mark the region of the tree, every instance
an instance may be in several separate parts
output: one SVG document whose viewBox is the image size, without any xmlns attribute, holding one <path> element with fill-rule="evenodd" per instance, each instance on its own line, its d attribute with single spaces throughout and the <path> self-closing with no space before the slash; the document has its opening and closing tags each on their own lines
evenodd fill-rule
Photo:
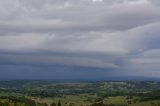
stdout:
<svg viewBox="0 0 160 106">
<path fill-rule="evenodd" d="M 0 101 L 0 106 L 3 106 L 3 102 Z"/>
<path fill-rule="evenodd" d="M 58 106 L 61 106 L 61 103 L 59 99 L 58 104 Z"/>
<path fill-rule="evenodd" d="M 14 103 L 14 106 L 18 106 L 18 104 L 16 103 Z"/>
<path fill-rule="evenodd" d="M 56 106 L 56 102 L 55 104 L 54 102 L 49 105 L 51 106 Z"/>
<path fill-rule="evenodd" d="M 4 102 L 3 105 L 4 106 L 9 106 L 9 103 L 8 102 Z"/>
</svg>

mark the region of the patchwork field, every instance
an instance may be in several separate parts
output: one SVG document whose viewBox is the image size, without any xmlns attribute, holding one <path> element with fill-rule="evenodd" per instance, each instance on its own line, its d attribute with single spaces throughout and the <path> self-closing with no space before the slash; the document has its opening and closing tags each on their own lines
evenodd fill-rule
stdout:
<svg viewBox="0 0 160 106">
<path fill-rule="evenodd" d="M 153 82 L 133 81 L 112 81 L 90 82 L 66 82 L 44 81 L 28 81 L 22 80 L 24 81 L 0 81 L 0 106 L 160 106 L 160 82 Z"/>
</svg>

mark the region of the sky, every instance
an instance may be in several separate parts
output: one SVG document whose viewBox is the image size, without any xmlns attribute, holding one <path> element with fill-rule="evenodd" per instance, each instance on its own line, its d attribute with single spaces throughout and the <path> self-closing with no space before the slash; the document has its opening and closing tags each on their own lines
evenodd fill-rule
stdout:
<svg viewBox="0 0 160 106">
<path fill-rule="evenodd" d="M 118 79 L 126 79 L 149 78 L 160 79 L 160 0 L 0 0 L 0 79 L 78 79 L 107 79 L 111 80 Z"/>
</svg>

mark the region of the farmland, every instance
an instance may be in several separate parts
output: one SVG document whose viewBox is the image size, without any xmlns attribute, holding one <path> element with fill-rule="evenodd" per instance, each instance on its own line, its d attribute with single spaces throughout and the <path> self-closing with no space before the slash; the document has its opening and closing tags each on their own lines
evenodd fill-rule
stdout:
<svg viewBox="0 0 160 106">
<path fill-rule="evenodd" d="M 75 82 L 69 81 L 64 81 L 32 80 L 2 80 L 4 81 L 0 81 L 0 106 L 160 106 L 160 82 L 146 81 L 79 81 Z"/>
</svg>

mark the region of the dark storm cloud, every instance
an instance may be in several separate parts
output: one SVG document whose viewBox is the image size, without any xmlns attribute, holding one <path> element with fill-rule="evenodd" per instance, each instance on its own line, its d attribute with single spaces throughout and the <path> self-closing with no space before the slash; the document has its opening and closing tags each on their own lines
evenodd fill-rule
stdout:
<svg viewBox="0 0 160 106">
<path fill-rule="evenodd" d="M 35 66 L 33 65 L 44 66 L 54 66 L 58 65 L 67 66 L 76 66 L 86 67 L 103 68 L 114 68 L 118 67 L 116 65 L 103 61 L 105 62 L 96 59 L 82 58 L 71 57 L 50 56 L 37 56 L 17 55 L 19 56 L 15 55 L 1 55 L 0 58 L 1 61 L 0 62 L 3 64 L 20 65 L 31 65 Z"/>
<path fill-rule="evenodd" d="M 41 72 L 36 78 L 45 77 L 53 78 L 51 74 L 57 74 L 57 77 L 62 77 L 64 76 L 59 74 L 65 73 L 64 77 L 81 78 L 91 75 L 90 78 L 94 78 L 96 75 L 104 77 L 129 76 L 159 77 L 160 73 L 159 61 L 160 37 L 159 32 L 160 24 L 160 9 L 158 0 L 13 0 L 0 0 L 0 71 L 1 77 L 3 74 L 10 77 L 9 72 L 16 73 L 14 78 L 23 76 L 28 77 L 33 73 L 34 74 Z M 27 75 L 27 71 L 31 73 Z M 42 75 L 46 72 L 46 76 Z M 34 75 L 30 77 L 35 77 Z M 24 76 L 23 73 L 26 73 Z"/>
<path fill-rule="evenodd" d="M 149 0 L 150 2 L 156 5 L 160 5 L 160 1 L 158 0 Z"/>
</svg>

